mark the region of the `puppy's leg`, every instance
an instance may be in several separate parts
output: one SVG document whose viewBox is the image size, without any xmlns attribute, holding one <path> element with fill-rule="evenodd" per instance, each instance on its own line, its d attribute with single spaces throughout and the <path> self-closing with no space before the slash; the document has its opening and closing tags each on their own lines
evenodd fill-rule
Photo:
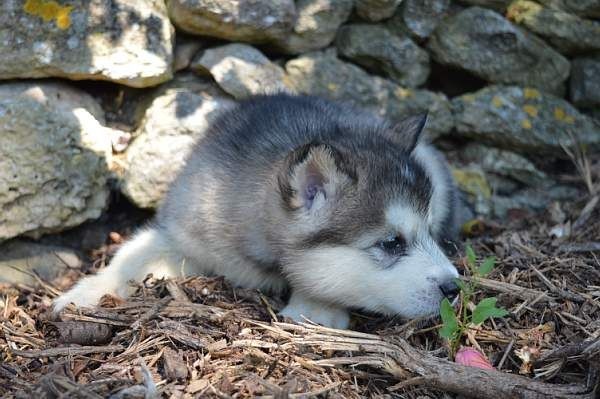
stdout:
<svg viewBox="0 0 600 399">
<path fill-rule="evenodd" d="M 54 311 L 58 312 L 70 303 L 80 306 L 87 306 L 96 305 L 103 295 L 109 293 L 124 297 L 130 296 L 133 290 L 128 284 L 129 280 L 141 281 L 147 274 L 151 273 L 158 278 L 178 276 L 183 268 L 183 257 L 177 254 L 171 246 L 168 239 L 160 228 L 149 228 L 139 232 L 129 241 L 120 248 L 108 267 L 102 270 L 96 275 L 83 278 L 73 287 L 54 301 Z"/>
<path fill-rule="evenodd" d="M 340 329 L 347 329 L 349 325 L 349 314 L 347 310 L 341 307 L 314 300 L 297 291 L 293 291 L 289 303 L 279 314 L 297 321 L 304 321 L 303 317 L 314 322 L 328 327 Z"/>
</svg>

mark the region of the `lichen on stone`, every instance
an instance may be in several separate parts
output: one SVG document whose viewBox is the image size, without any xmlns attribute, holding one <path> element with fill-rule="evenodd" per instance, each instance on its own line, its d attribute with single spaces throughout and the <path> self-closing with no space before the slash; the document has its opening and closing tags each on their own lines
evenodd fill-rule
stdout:
<svg viewBox="0 0 600 399">
<path fill-rule="evenodd" d="M 529 116 L 534 118 L 537 117 L 538 113 L 538 107 L 535 106 L 530 104 L 527 104 L 522 107 L 523 111 L 529 115 Z"/>
<path fill-rule="evenodd" d="M 464 169 L 452 168 L 452 174 L 461 190 L 476 197 L 480 195 L 487 199 L 491 198 L 492 191 L 490 186 L 486 179 L 484 174 L 480 171 Z"/>
<path fill-rule="evenodd" d="M 524 98 L 527 99 L 536 99 L 540 98 L 540 91 L 534 88 L 529 88 L 527 87 L 523 89 Z"/>
<path fill-rule="evenodd" d="M 68 29 L 71 25 L 70 13 L 74 7 L 69 5 L 65 6 L 62 6 L 54 0 L 27 0 L 22 9 L 27 13 L 42 18 L 46 23 L 55 20 L 57 28 L 64 30 Z"/>
</svg>

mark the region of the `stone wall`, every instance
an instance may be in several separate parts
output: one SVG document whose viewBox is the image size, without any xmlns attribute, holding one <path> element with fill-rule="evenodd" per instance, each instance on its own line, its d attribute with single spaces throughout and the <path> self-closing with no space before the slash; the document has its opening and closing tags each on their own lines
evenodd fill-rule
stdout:
<svg viewBox="0 0 600 399">
<path fill-rule="evenodd" d="M 571 168 L 567 153 L 583 146 L 591 155 L 600 148 L 600 99 L 600 0 L 516 0 L 295 0 L 4 0 L 0 12 L 0 240 L 58 232 L 99 216 L 106 209 L 110 189 L 119 190 L 140 208 L 156 208 L 195 138 L 201 136 L 214 117 L 236 101 L 256 93 L 282 90 L 319 95 L 356 104 L 396 121 L 418 112 L 429 110 L 428 139 L 437 141 L 453 161 L 454 173 L 474 213 L 490 217 L 503 217 L 512 209 L 544 210 L 552 201 L 576 198 L 582 186 L 560 180 L 563 168 Z"/>
</svg>

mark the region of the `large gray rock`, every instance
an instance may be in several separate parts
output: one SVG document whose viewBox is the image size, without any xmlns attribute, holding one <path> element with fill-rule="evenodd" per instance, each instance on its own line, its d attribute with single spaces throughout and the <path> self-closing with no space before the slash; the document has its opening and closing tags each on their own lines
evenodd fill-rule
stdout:
<svg viewBox="0 0 600 399">
<path fill-rule="evenodd" d="M 368 21 L 375 22 L 391 17 L 402 0 L 356 0 L 356 13 L 362 18 Z"/>
<path fill-rule="evenodd" d="M 9 83 L 0 85 L 0 209 L 0 241 L 22 234 L 37 237 L 44 233 L 60 231 L 80 224 L 87 220 L 99 217 L 106 204 L 109 192 L 106 183 L 111 150 L 110 129 L 102 127 L 103 116 L 98 104 L 88 95 L 65 85 L 45 82 L 41 83 Z"/>
<path fill-rule="evenodd" d="M 60 77 L 77 80 L 84 79 L 107 80 L 134 87 L 146 87 L 158 84 L 171 78 L 174 31 L 167 17 L 165 5 L 161 1 L 145 0 L 75 0 L 64 6 L 48 0 L 26 1 L 7 0 L 0 5 L 0 53 L 2 57 L 0 64 L 0 79 L 23 78 Z"/>
<path fill-rule="evenodd" d="M 355 105 L 372 111 L 397 123 L 408 116 L 423 112 L 428 110 L 430 118 L 425 130 L 426 134 L 432 139 L 450 131 L 453 126 L 452 116 L 449 110 L 448 101 L 444 95 L 435 93 L 425 90 L 417 90 L 407 89 L 397 85 L 390 81 L 370 75 L 360 68 L 352 64 L 341 61 L 336 56 L 334 51 L 329 50 L 322 52 L 312 52 L 287 62 L 286 71 L 290 88 L 300 93 L 317 95 L 336 100 L 346 101 Z"/>
<path fill-rule="evenodd" d="M 561 93 L 564 89 L 564 83 L 569 75 L 570 65 L 566 59 L 538 38 L 520 29 L 495 12 L 477 7 L 471 7 L 442 22 L 436 29 L 429 42 L 429 47 L 438 62 L 466 70 L 486 80 L 497 83 L 526 85 L 554 93 Z"/>
<path fill-rule="evenodd" d="M 7 242 L 0 245 L 0 282 L 4 282 L 14 284 L 24 284 L 35 286 L 38 282 L 34 275 L 35 273 L 42 279 L 46 281 L 51 281 L 66 272 L 67 268 L 78 268 L 82 265 L 80 254 L 71 249 L 59 246 L 51 245 L 46 245 L 33 242 L 16 239 Z"/>
<path fill-rule="evenodd" d="M 516 151 L 523 152 L 535 151 L 540 154 L 545 153 L 565 157 L 563 146 L 585 145 L 591 152 L 600 148 L 600 126 L 587 116 L 582 114 L 567 102 L 562 99 L 549 94 L 544 94 L 536 89 L 511 86 L 491 86 L 474 93 L 461 96 L 452 100 L 452 109 L 454 114 L 457 132 L 464 136 Z"/>
<path fill-rule="evenodd" d="M 297 18 L 292 31 L 276 40 L 274 44 L 278 50 L 290 54 L 297 54 L 320 49 L 326 47 L 334 40 L 337 30 L 342 23 L 347 20 L 352 10 L 353 4 L 353 0 L 296 0 Z"/>
<path fill-rule="evenodd" d="M 595 57 L 590 57 L 580 58 L 573 60 L 570 83 L 570 96 L 572 102 L 579 106 L 586 107 L 600 107 L 600 56 Z"/>
<path fill-rule="evenodd" d="M 205 133 L 209 124 L 217 117 L 220 112 L 234 104 L 232 100 L 224 97 L 213 96 L 209 90 L 196 92 L 181 88 L 163 90 L 152 102 L 147 110 L 135 139 L 126 151 L 126 166 L 121 182 L 121 191 L 140 208 L 156 208 L 164 196 L 169 186 L 182 166 L 195 140 Z"/>
<path fill-rule="evenodd" d="M 536 212 L 544 210 L 553 201 L 571 200 L 580 196 L 579 190 L 570 186 L 558 184 L 530 164 L 526 159 L 515 154 L 503 151 L 494 153 L 491 157 L 479 156 L 470 163 L 453 168 L 452 172 L 459 189 L 463 192 L 463 196 L 476 214 L 488 217 L 504 218 L 510 210 L 527 210 Z M 486 158 L 489 162 L 493 157 L 502 164 L 497 166 L 487 163 Z M 512 167 L 505 163 L 512 161 L 517 161 L 519 165 Z M 515 181 L 513 177 L 527 181 L 527 184 Z M 477 164 L 481 160 L 484 164 Z M 488 150 L 495 151 L 489 147 Z M 481 147 L 475 150 L 480 151 Z"/>
<path fill-rule="evenodd" d="M 594 18 L 600 18 L 600 0 L 538 0 L 538 2 L 548 6 L 552 8 L 566 11 L 580 16 Z"/>
<path fill-rule="evenodd" d="M 527 0 L 519 0 L 512 3 L 507 10 L 507 17 L 511 20 L 544 38 L 560 51 L 567 54 L 589 51 L 600 50 L 600 22 L 588 20 L 579 17 L 565 12 L 544 7 L 537 3 Z"/>
<path fill-rule="evenodd" d="M 538 212 L 545 210 L 554 201 L 572 201 L 576 198 L 580 198 L 582 194 L 577 188 L 566 185 L 556 184 L 552 186 L 541 188 L 525 188 L 508 196 L 494 196 L 492 200 L 493 216 L 497 218 L 503 218 L 512 210 L 528 210 Z"/>
<path fill-rule="evenodd" d="M 192 69 L 202 74 L 210 74 L 222 89 L 237 99 L 241 99 L 256 94 L 261 94 L 285 91 L 283 68 L 273 63 L 258 50 L 248 45 L 236 43 L 226 45 L 206 50 L 197 56 L 192 62 Z"/>
<path fill-rule="evenodd" d="M 449 15 L 451 8 L 451 4 L 450 0 L 404 0 L 398 10 L 390 20 L 385 25 L 396 32 L 403 32 L 407 33 L 416 40 L 420 41 L 427 40 L 442 19 Z"/>
<path fill-rule="evenodd" d="M 399 37 L 380 25 L 366 24 L 350 24 L 342 27 L 339 31 L 336 40 L 336 45 L 340 55 L 351 60 L 360 65 L 377 73 L 383 74 L 399 84 L 408 87 L 417 87 L 425 82 L 429 74 L 429 57 L 426 51 L 422 49 L 407 37 Z"/>
<path fill-rule="evenodd" d="M 523 156 L 513 152 L 483 145 L 479 144 L 469 144 L 462 151 L 462 156 L 471 163 L 480 166 L 484 172 L 494 174 L 505 178 L 509 178 L 527 186 L 536 187 L 544 187 L 554 184 L 553 180 L 545 173 L 537 168 L 533 163 Z"/>
<path fill-rule="evenodd" d="M 246 0 L 242 1 L 232 0 L 166 0 L 169 15 L 174 25 L 180 29 L 189 33 L 214 37 L 235 41 L 254 43 L 260 43 L 285 38 L 291 30 L 296 16 L 294 0 Z"/>
</svg>

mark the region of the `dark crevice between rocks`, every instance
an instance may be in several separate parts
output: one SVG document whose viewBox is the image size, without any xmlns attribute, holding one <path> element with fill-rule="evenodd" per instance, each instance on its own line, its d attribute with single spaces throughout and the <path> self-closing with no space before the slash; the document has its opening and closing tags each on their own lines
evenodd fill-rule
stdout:
<svg viewBox="0 0 600 399">
<path fill-rule="evenodd" d="M 489 85 L 486 81 L 466 71 L 440 64 L 432 60 L 430 65 L 431 71 L 426 86 L 429 90 L 442 93 L 451 98 L 456 97 L 468 93 L 477 91 Z"/>
<path fill-rule="evenodd" d="M 109 233 L 113 232 L 117 232 L 125 238 L 150 221 L 155 212 L 144 210 L 137 207 L 118 191 L 112 190 L 110 196 L 109 206 L 98 219 L 88 221 L 76 227 L 57 234 L 44 235 L 37 241 L 41 244 L 54 245 L 70 248 L 89 256 L 91 251 L 110 243 Z"/>
<path fill-rule="evenodd" d="M 101 106 L 104 112 L 107 126 L 116 128 L 127 131 L 131 131 L 137 128 L 140 121 L 140 116 L 137 109 L 143 96 L 147 96 L 148 92 L 151 88 L 134 88 L 111 82 L 105 81 L 82 80 L 70 82 L 71 85 L 91 95 Z"/>
</svg>

